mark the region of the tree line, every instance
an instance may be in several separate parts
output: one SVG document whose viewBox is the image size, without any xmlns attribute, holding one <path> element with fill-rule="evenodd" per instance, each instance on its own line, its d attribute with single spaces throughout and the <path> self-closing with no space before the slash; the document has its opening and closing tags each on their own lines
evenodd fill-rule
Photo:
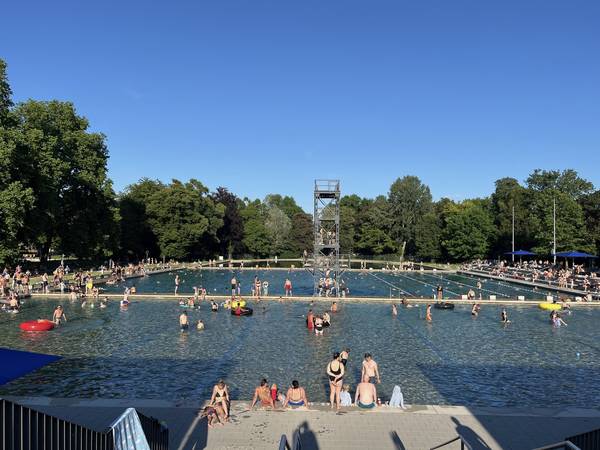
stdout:
<svg viewBox="0 0 600 450">
<path fill-rule="evenodd" d="M 261 200 L 241 198 L 221 187 L 212 192 L 198 180 L 162 182 L 143 178 L 116 195 L 107 171 L 108 151 L 104 134 L 90 132 L 88 120 L 78 114 L 70 102 L 29 100 L 15 105 L 6 75 L 6 64 L 0 59 L 0 264 L 15 264 L 26 250 L 32 250 L 44 261 L 52 252 L 87 259 L 115 258 L 132 261 L 148 257 L 184 260 L 213 258 L 217 255 L 264 257 L 270 256 L 295 257 L 312 248 L 313 236 L 312 216 L 303 211 L 292 197 L 272 194 Z M 573 170 L 553 171 L 535 170 L 523 184 L 511 177 L 496 180 L 495 190 L 489 197 L 455 201 L 445 198 L 433 202 L 430 189 L 414 176 L 399 178 L 391 185 L 388 193 L 371 199 L 349 194 L 340 200 L 340 241 L 342 253 L 373 256 L 392 255 L 429 261 L 460 261 L 498 256 L 511 249 L 513 207 L 517 246 L 545 255 L 551 253 L 553 236 L 553 205 L 556 201 L 557 249 L 596 252 L 600 249 L 600 191 Z"/>
</svg>

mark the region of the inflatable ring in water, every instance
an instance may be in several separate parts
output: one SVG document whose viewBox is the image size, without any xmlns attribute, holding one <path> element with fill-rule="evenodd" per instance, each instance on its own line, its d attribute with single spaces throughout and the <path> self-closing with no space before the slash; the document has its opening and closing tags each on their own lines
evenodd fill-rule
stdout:
<svg viewBox="0 0 600 450">
<path fill-rule="evenodd" d="M 32 332 L 43 331 L 47 331 L 52 330 L 55 326 L 54 322 L 47 320 L 35 320 L 31 321 L 24 322 L 19 325 L 19 328 L 24 331 Z"/>
<path fill-rule="evenodd" d="M 232 310 L 238 307 L 244 308 L 246 306 L 246 302 L 245 300 L 241 300 L 239 301 L 233 301 L 230 306 Z"/>
<path fill-rule="evenodd" d="M 547 302 L 541 302 L 543 303 L 539 303 L 538 306 L 540 309 L 547 310 L 559 310 L 563 307 L 559 304 Z"/>
<path fill-rule="evenodd" d="M 452 303 L 446 302 L 438 302 L 434 304 L 434 308 L 436 309 L 453 310 L 455 307 L 456 306 Z"/>
<path fill-rule="evenodd" d="M 239 313 L 238 313 L 237 309 L 231 309 L 231 314 L 237 316 L 250 316 L 254 313 L 253 312 L 252 308 L 245 308 L 241 309 Z"/>
</svg>

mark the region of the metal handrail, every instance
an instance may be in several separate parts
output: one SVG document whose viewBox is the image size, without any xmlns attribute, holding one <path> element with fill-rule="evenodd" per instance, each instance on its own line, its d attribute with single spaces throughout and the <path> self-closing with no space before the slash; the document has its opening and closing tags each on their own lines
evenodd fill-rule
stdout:
<svg viewBox="0 0 600 450">
<path fill-rule="evenodd" d="M 461 446 L 461 450 L 463 450 L 466 448 L 469 450 L 473 450 L 473 447 L 468 442 L 462 435 L 458 434 L 458 436 L 444 443 L 434 447 L 430 448 L 430 450 L 435 450 L 450 444 L 456 441 L 460 440 Z"/>
<path fill-rule="evenodd" d="M 279 446 L 279 450 L 292 450 L 288 442 L 287 438 L 285 434 L 284 433 L 281 437 Z"/>
<path fill-rule="evenodd" d="M 541 447 L 534 449 L 535 450 L 553 450 L 564 449 L 577 450 L 581 450 L 581 449 L 566 439 L 565 441 L 560 442 Z"/>
</svg>

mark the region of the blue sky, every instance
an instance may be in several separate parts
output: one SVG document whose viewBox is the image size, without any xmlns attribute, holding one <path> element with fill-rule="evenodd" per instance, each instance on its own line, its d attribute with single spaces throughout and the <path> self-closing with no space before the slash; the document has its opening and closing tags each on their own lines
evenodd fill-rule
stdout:
<svg viewBox="0 0 600 450">
<path fill-rule="evenodd" d="M 93 130 L 105 132 L 110 151 L 109 170 L 117 191 L 144 176 L 163 180 L 197 178 L 212 189 L 222 184 L 240 196 L 262 197 L 271 192 L 293 195 L 305 209 L 311 210 L 313 178 L 341 178 L 343 191 L 369 197 L 386 193 L 397 176 L 416 175 L 430 186 L 435 199 L 446 196 L 456 199 L 490 194 L 495 179 L 510 175 L 522 180 L 534 169 L 574 168 L 600 188 L 600 2 L 594 1 L 337 1 L 212 1 L 32 2 L 26 1 L 5 3 L 0 34 L 0 57 L 6 59 L 15 99 L 60 99 L 74 101 L 79 113 L 89 118 Z"/>
</svg>

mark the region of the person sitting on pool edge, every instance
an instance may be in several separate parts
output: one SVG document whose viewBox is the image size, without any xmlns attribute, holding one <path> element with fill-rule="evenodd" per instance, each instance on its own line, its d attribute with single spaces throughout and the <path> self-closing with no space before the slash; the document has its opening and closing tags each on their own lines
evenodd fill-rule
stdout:
<svg viewBox="0 0 600 450">
<path fill-rule="evenodd" d="M 361 383 L 359 383 L 356 389 L 355 399 L 355 403 L 359 408 L 366 409 L 371 409 L 376 406 L 377 394 L 375 385 L 369 382 L 369 377 L 366 375 L 364 375 Z"/>
<path fill-rule="evenodd" d="M 308 406 L 308 402 L 304 388 L 300 387 L 298 380 L 293 380 L 291 386 L 288 390 L 286 394 L 284 404 L 283 402 L 283 407 L 289 406 L 292 407 L 297 407 Z"/>
<path fill-rule="evenodd" d="M 260 400 L 261 406 L 274 408 L 274 404 L 268 384 L 267 380 L 263 378 L 260 384 L 255 390 L 253 399 L 250 408 L 252 409 L 256 403 Z"/>
</svg>

